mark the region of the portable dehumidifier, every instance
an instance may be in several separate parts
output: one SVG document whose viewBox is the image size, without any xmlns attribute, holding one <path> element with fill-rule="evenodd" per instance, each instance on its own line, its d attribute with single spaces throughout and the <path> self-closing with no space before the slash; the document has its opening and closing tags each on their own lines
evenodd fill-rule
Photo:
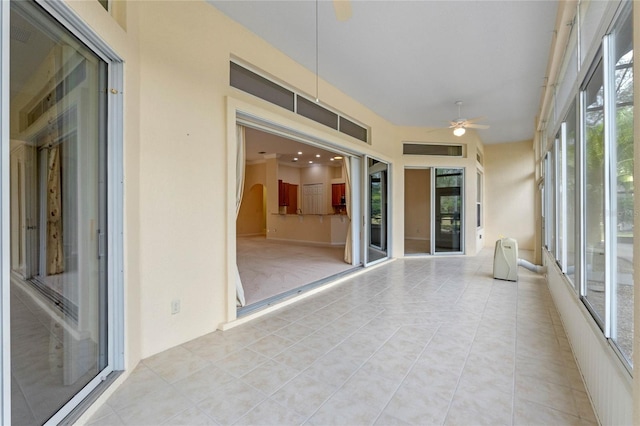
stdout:
<svg viewBox="0 0 640 426">
<path fill-rule="evenodd" d="M 518 267 L 518 249 L 517 240 L 510 238 L 503 238 L 495 242 L 494 261 L 493 268 L 494 278 L 497 279 L 512 281 L 517 281 L 518 277 L 517 269 Z"/>
</svg>

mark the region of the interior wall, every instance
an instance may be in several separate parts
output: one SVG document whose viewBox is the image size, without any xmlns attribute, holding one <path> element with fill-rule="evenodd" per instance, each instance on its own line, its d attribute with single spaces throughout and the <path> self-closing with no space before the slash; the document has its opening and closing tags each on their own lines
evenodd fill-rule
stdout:
<svg viewBox="0 0 640 426">
<path fill-rule="evenodd" d="M 405 201 L 404 205 L 405 223 L 405 239 L 430 240 L 431 226 L 430 227 L 431 216 L 430 212 L 431 208 L 430 196 L 431 196 L 431 169 L 405 169 Z"/>
<path fill-rule="evenodd" d="M 519 142 L 495 145 L 486 145 L 484 158 L 485 182 L 485 205 L 484 210 L 485 236 L 485 243 L 486 247 L 492 247 L 499 238 L 508 237 L 516 239 L 520 249 L 535 250 L 535 197 L 536 191 L 534 154 L 532 141 Z"/>
<path fill-rule="evenodd" d="M 254 184 L 249 190 L 244 192 L 241 206 L 238 215 L 236 223 L 236 232 L 238 236 L 263 235 L 266 231 L 266 218 L 264 208 L 264 186 L 261 184 Z"/>
</svg>

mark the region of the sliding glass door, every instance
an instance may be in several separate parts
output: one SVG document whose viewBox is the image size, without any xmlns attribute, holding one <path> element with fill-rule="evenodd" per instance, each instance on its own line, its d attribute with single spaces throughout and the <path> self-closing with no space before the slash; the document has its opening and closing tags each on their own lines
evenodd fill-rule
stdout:
<svg viewBox="0 0 640 426">
<path fill-rule="evenodd" d="M 96 386 L 109 363 L 107 287 L 107 130 L 107 64 L 34 2 L 12 2 L 10 10 L 11 33 L 10 48 L 10 209 L 11 408 L 13 424 L 27 425 L 59 422 L 77 401 L 78 394 Z"/>
<path fill-rule="evenodd" d="M 435 168 L 434 214 L 434 253 L 459 253 L 463 252 L 463 243 L 462 245 L 464 211 L 463 206 L 463 195 L 464 169 L 460 168 Z"/>
<path fill-rule="evenodd" d="M 388 239 L 388 164 L 372 158 L 367 158 L 368 193 L 367 200 L 369 221 L 368 219 L 367 233 L 368 239 L 366 255 L 366 263 L 370 263 L 388 257 L 388 248 L 387 250 Z"/>
</svg>

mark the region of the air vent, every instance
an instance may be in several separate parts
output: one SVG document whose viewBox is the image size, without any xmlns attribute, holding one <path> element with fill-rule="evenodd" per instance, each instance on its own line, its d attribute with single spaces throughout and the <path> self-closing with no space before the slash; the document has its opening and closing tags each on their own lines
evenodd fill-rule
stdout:
<svg viewBox="0 0 640 426">
<path fill-rule="evenodd" d="M 339 131 L 346 134 L 351 136 L 364 142 L 367 142 L 368 133 L 367 129 L 343 117 L 340 117 L 339 124 Z"/>
<path fill-rule="evenodd" d="M 231 61 L 230 66 L 230 84 L 234 87 L 291 111 L 294 111 L 294 93 L 259 75 Z"/>
<path fill-rule="evenodd" d="M 319 105 L 300 96 L 297 96 L 297 113 L 312 120 L 337 130 L 338 128 L 338 115 L 335 113 L 326 109 Z"/>
<path fill-rule="evenodd" d="M 270 80 L 232 61 L 230 61 L 230 85 L 236 88 L 291 111 L 364 142 L 369 143 L 369 130 L 344 117 L 339 113 L 324 107 Z"/>
<path fill-rule="evenodd" d="M 463 145 L 434 144 L 423 144 L 405 143 L 403 146 L 403 155 L 443 156 L 454 157 L 463 157 Z"/>
<path fill-rule="evenodd" d="M 18 41 L 24 43 L 28 42 L 32 34 L 32 32 L 26 29 L 14 25 L 10 25 L 10 39 Z"/>
</svg>

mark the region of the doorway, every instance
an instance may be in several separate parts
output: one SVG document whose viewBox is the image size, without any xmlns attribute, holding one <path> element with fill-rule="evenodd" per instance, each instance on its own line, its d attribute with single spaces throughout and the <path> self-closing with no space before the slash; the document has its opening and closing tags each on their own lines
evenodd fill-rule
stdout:
<svg viewBox="0 0 640 426">
<path fill-rule="evenodd" d="M 368 198 L 367 200 L 369 217 L 368 226 L 367 264 L 381 260 L 388 257 L 388 172 L 389 167 L 388 163 L 372 158 L 367 157 L 368 192 Z"/>
<path fill-rule="evenodd" d="M 412 168 L 405 170 L 405 239 L 405 255 L 437 254 L 450 253 L 462 253 L 464 249 L 463 231 L 464 215 L 464 168 Z"/>
<path fill-rule="evenodd" d="M 347 155 L 328 147 L 305 143 L 282 134 L 275 134 L 263 128 L 241 125 L 239 131 L 244 143 L 244 172 L 241 196 L 236 221 L 236 262 L 245 301 L 238 308 L 237 313 L 244 315 L 262 307 L 318 286 L 359 266 L 359 262 L 346 259 L 345 246 L 351 243 L 348 238 L 351 221 L 350 215 L 352 204 L 349 174 L 346 163 L 352 161 Z"/>
<path fill-rule="evenodd" d="M 461 236 L 462 226 L 463 202 L 462 193 L 464 178 L 464 169 L 458 168 L 435 168 L 435 253 L 462 253 L 462 241 Z"/>
</svg>

